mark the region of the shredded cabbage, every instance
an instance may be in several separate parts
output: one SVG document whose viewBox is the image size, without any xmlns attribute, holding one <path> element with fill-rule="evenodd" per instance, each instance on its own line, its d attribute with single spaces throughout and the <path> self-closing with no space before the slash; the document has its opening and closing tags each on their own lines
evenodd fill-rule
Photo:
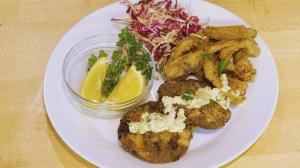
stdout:
<svg viewBox="0 0 300 168">
<path fill-rule="evenodd" d="M 130 25 L 131 31 L 135 33 L 137 36 L 144 44 L 152 54 L 154 56 L 154 60 L 158 62 L 158 67 L 166 63 L 171 53 L 175 46 L 176 42 L 191 34 L 196 33 L 201 27 L 199 23 L 199 18 L 196 16 L 189 16 L 185 9 L 177 4 L 177 0 L 175 0 L 174 6 L 172 4 L 172 0 L 142 0 L 135 4 L 133 4 L 127 0 L 123 0 L 121 3 L 128 6 L 127 13 L 129 14 L 130 18 L 119 19 L 113 18 L 112 21 L 122 22 Z"/>
</svg>

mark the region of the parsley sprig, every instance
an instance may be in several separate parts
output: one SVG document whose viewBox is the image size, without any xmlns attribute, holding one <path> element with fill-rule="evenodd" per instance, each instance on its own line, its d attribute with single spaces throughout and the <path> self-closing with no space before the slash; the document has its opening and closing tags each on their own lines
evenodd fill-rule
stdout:
<svg viewBox="0 0 300 168">
<path fill-rule="evenodd" d="M 88 60 L 88 72 L 96 62 L 97 60 L 103 57 L 107 57 L 107 52 L 106 54 L 104 50 L 100 50 L 99 55 L 97 56 L 94 54 L 91 55 Z"/>
<path fill-rule="evenodd" d="M 138 41 L 133 33 L 131 32 L 130 31 L 128 27 L 125 28 L 124 27 L 119 35 L 120 40 L 117 42 L 117 46 L 122 47 L 126 47 L 128 51 L 127 57 L 128 65 L 132 65 L 133 64 L 136 66 L 137 70 L 142 72 L 146 79 L 151 79 L 152 71 L 152 67 L 150 63 L 151 62 L 151 58 L 149 53 L 144 49 L 142 43 Z"/>
<path fill-rule="evenodd" d="M 103 84 L 102 92 L 104 96 L 108 96 L 112 91 L 119 81 L 123 70 L 125 66 L 126 62 L 122 54 L 121 50 L 117 50 L 113 52 L 112 56 L 112 60 L 110 64 L 108 65 L 107 70 Z"/>
<path fill-rule="evenodd" d="M 152 72 L 151 59 L 150 55 L 143 47 L 142 43 L 137 40 L 134 34 L 130 31 L 128 27 L 122 29 L 121 33 L 119 35 L 119 41 L 115 44 L 121 49 L 115 50 L 112 54 L 112 61 L 107 67 L 105 78 L 103 84 L 102 91 L 103 95 L 107 97 L 112 91 L 119 81 L 122 73 L 125 67 L 128 66 L 134 65 L 139 72 L 140 70 L 147 80 L 151 79 Z M 107 57 L 107 52 L 106 54 L 104 50 L 100 50 L 98 57 L 92 54 L 88 60 L 88 70 L 90 70 L 97 60 L 103 57 Z M 122 49 L 127 50 L 123 54 Z"/>
</svg>

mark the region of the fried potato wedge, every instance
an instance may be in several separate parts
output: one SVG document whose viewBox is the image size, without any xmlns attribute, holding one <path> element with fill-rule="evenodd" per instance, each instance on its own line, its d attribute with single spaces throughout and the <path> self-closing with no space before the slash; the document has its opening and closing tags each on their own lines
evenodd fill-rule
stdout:
<svg viewBox="0 0 300 168">
<path fill-rule="evenodd" d="M 240 104 L 244 102 L 246 98 L 245 97 L 246 91 L 248 86 L 247 82 L 239 80 L 238 78 L 232 77 L 227 77 L 229 85 L 233 90 L 238 90 L 240 94 L 240 95 L 236 97 L 237 96 L 233 96 L 229 95 L 231 99 L 231 103 L 234 105 L 236 105 Z"/>
<path fill-rule="evenodd" d="M 202 56 L 203 50 L 196 50 L 198 51 L 191 52 L 170 62 L 165 65 L 164 69 L 164 73 L 167 79 L 168 80 L 185 77 L 189 75 L 190 73 L 194 71 L 201 66 L 202 66 L 203 62 Z"/>
<path fill-rule="evenodd" d="M 178 58 L 182 56 L 183 53 L 189 51 L 194 45 L 198 43 L 199 38 L 198 38 L 194 36 L 190 36 L 180 41 L 176 46 L 170 57 L 170 61 L 173 61 Z"/>
<path fill-rule="evenodd" d="M 204 74 L 205 76 L 215 87 L 220 88 L 222 87 L 222 83 L 218 72 L 218 67 L 216 61 L 212 59 L 205 59 L 203 67 Z"/>
<path fill-rule="evenodd" d="M 217 40 L 238 40 L 247 38 L 252 39 L 250 38 L 255 38 L 257 34 L 257 32 L 255 29 L 251 28 L 246 28 L 246 27 L 242 25 L 237 25 L 239 26 L 232 26 L 214 27 L 208 27 L 204 29 L 203 33 L 210 38 Z"/>
<path fill-rule="evenodd" d="M 256 76 L 256 69 L 254 69 L 252 64 L 249 59 L 248 60 L 247 54 L 244 50 L 240 50 L 234 55 L 235 69 L 235 73 L 238 77 L 240 79 L 247 82 L 250 81 L 254 80 Z"/>
<path fill-rule="evenodd" d="M 260 54 L 260 50 L 255 41 L 251 39 L 243 39 L 239 41 L 228 40 L 230 41 L 221 41 L 216 43 L 210 47 L 209 52 L 216 52 L 220 51 L 219 55 L 220 59 L 222 59 L 227 60 L 228 64 L 226 68 L 229 71 L 233 71 L 235 70 L 235 66 L 233 63 L 233 55 L 237 52 L 242 49 L 246 52 L 247 55 L 255 56 L 259 56 Z"/>
</svg>

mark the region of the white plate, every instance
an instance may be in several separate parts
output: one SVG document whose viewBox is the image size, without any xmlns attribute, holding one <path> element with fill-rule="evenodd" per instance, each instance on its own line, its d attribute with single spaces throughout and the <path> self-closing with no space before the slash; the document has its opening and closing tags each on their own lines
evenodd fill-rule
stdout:
<svg viewBox="0 0 300 168">
<path fill-rule="evenodd" d="M 68 50 L 76 43 L 88 36 L 101 33 L 118 33 L 117 25 L 109 21 L 113 17 L 125 17 L 125 7 L 117 3 L 115 3 L 98 10 L 88 16 L 82 20 L 66 33 L 57 45 L 49 61 L 45 76 L 44 87 L 44 100 L 48 115 L 52 124 L 59 135 L 70 148 L 82 157 L 94 164 L 103 168 L 116 168 L 120 167 L 143 168 L 157 167 L 161 168 L 170 167 L 176 168 L 183 167 L 191 168 L 220 166 L 232 160 L 248 149 L 260 136 L 266 128 L 272 117 L 276 105 L 278 94 L 278 80 L 276 68 L 271 53 L 263 41 L 260 37 L 256 39 L 261 49 L 261 54 L 259 58 L 252 59 L 255 67 L 258 71 L 256 81 L 250 84 L 247 94 L 247 103 L 243 106 L 238 108 L 232 109 L 232 118 L 224 128 L 213 131 L 207 131 L 200 129 L 196 130 L 190 146 L 186 154 L 179 160 L 175 162 L 165 164 L 155 165 L 145 162 L 125 152 L 119 145 L 117 135 L 117 129 L 119 122 L 119 118 L 107 120 L 92 118 L 82 114 L 72 106 L 67 99 L 64 93 L 62 81 L 62 64 Z M 191 3 L 191 13 L 200 17 L 201 22 L 205 22 L 210 17 L 209 24 L 218 26 L 223 25 L 246 24 L 242 19 L 228 11 L 213 4 L 207 2 L 193 0 Z M 179 2 L 184 6 L 190 2 L 189 0 L 183 0 Z M 158 84 L 154 86 L 157 88 Z"/>
</svg>

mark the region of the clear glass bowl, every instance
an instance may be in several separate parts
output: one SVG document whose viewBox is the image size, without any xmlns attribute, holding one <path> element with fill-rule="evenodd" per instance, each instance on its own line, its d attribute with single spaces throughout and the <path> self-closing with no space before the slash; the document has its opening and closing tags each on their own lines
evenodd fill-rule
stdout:
<svg viewBox="0 0 300 168">
<path fill-rule="evenodd" d="M 120 103 L 106 102 L 96 102 L 88 100 L 80 96 L 79 92 L 82 81 L 84 80 L 87 74 L 87 69 L 88 59 L 92 53 L 93 54 L 98 55 L 99 51 L 103 50 L 108 53 L 108 61 L 111 61 L 112 52 L 117 48 L 115 43 L 119 40 L 118 35 L 114 34 L 107 35 L 103 34 L 99 34 L 87 38 L 81 41 L 71 48 L 66 57 L 64 61 L 62 70 L 64 82 L 64 87 L 66 91 L 68 97 L 76 108 L 79 108 L 80 111 L 85 113 L 94 117 L 101 117 L 106 116 L 119 115 L 123 112 L 129 110 L 134 107 L 146 101 L 148 98 L 149 93 L 152 87 L 154 75 L 154 68 L 153 69 L 151 79 L 147 83 L 146 87 L 141 95 L 125 102 Z M 154 66 L 153 60 L 151 61 L 152 67 Z M 149 52 L 146 48 L 144 49 Z"/>
</svg>

